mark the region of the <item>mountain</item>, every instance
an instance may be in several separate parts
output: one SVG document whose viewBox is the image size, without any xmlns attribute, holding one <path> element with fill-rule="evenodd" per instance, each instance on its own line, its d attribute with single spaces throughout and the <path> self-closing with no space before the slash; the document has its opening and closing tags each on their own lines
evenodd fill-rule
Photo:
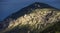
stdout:
<svg viewBox="0 0 60 33">
<path fill-rule="evenodd" d="M 48 5 L 48 4 L 41 3 L 37 2 L 34 3 L 28 6 L 23 8 L 17 12 L 10 15 L 2 21 L 1 20 L 0 27 L 0 33 L 39 33 L 52 26 L 56 25 L 56 22 L 57 24 L 60 20 L 60 10 Z M 44 33 L 45 33 L 45 32 L 44 31 Z"/>
</svg>

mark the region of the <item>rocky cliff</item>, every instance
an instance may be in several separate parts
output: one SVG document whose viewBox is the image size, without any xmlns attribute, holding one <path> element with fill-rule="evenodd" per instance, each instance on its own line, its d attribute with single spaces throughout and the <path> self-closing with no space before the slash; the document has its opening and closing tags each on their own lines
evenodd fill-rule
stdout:
<svg viewBox="0 0 60 33">
<path fill-rule="evenodd" d="M 2 24 L 0 24 L 1 25 L 3 26 L 0 26 L 1 27 L 0 32 L 3 33 L 39 33 L 50 27 L 54 25 L 60 21 L 60 10 L 56 9 L 57 8 L 52 7 L 47 4 L 35 2 L 34 4 L 33 2 L 33 4 L 22 9 L 17 12 L 12 14 L 5 19 L 4 20 L 3 22 L 2 20 Z"/>
</svg>

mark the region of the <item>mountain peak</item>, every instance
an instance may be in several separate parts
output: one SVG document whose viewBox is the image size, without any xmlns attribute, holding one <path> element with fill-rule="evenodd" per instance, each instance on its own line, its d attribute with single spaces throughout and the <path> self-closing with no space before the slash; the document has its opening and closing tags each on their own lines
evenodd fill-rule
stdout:
<svg viewBox="0 0 60 33">
<path fill-rule="evenodd" d="M 45 3 L 36 2 L 34 3 L 32 4 L 43 4 Z"/>
<path fill-rule="evenodd" d="M 34 3 L 26 7 L 35 8 L 33 9 L 38 8 L 52 8 L 57 9 L 47 4 L 38 2 L 34 2 Z"/>
<path fill-rule="evenodd" d="M 34 32 L 34 33 L 39 32 L 39 33 L 45 29 L 51 26 L 53 26 L 54 25 L 54 23 L 57 23 L 58 21 L 60 21 L 60 11 L 56 9 L 54 7 L 48 5 L 49 4 L 39 3 L 39 2 L 36 2 L 26 7 L 25 7 L 21 9 L 19 11 L 10 15 L 3 21 L 4 23 L 3 23 L 3 27 L 4 28 L 2 32 L 7 32 L 8 31 L 8 33 L 10 32 L 10 33 L 17 33 L 18 32 L 18 33 L 23 33 L 24 32 L 24 33 L 27 33 L 29 31 L 29 32 Z M 35 29 L 37 29 L 35 30 Z M 12 31 L 12 30 L 14 30 Z M 56 21 L 57 21 L 57 22 Z M 2 25 L 2 24 L 1 24 Z M 0 27 L 1 28 L 1 27 Z"/>
<path fill-rule="evenodd" d="M 18 17 L 23 16 L 19 14 L 24 14 L 23 15 L 30 11 L 27 10 L 32 10 L 40 8 L 40 9 L 45 8 L 54 8 L 55 10 L 55 8 L 47 4 L 38 2 L 34 2 L 36 3 L 33 3 L 28 6 L 21 9 L 15 13 L 14 12 L 11 16 L 10 14 L 6 19 L 3 20 L 5 20 L 10 17 L 12 17 L 14 19 L 13 15 L 14 16 L 17 16 L 18 18 L 17 14 L 20 16 Z M 24 12 L 25 13 L 23 13 L 23 12 Z"/>
</svg>

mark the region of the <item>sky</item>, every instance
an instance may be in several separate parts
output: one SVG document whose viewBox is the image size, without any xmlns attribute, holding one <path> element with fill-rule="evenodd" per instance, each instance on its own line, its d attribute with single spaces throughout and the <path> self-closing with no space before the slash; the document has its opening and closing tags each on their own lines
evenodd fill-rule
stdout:
<svg viewBox="0 0 60 33">
<path fill-rule="evenodd" d="M 0 21 L 1 21 L 5 18 L 11 14 L 16 12 L 21 9 L 35 2 L 39 2 L 48 4 L 56 8 L 60 9 L 60 0 L 0 0 Z"/>
</svg>

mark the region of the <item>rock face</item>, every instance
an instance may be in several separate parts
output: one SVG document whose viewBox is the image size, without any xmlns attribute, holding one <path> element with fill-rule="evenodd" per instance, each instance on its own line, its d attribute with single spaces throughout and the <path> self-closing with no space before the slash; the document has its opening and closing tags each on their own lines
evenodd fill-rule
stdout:
<svg viewBox="0 0 60 33">
<path fill-rule="evenodd" d="M 57 9 L 52 7 L 46 4 L 40 3 L 37 2 L 27 7 L 23 8 L 23 9 L 21 9 L 21 10 L 15 13 L 12 14 L 13 14 L 7 17 L 3 22 L 4 24 L 3 24 L 3 28 L 1 29 L 1 33 L 39 33 L 46 29 L 45 29 L 54 25 L 60 21 L 60 10 Z M 4 28 L 4 29 L 3 28 Z"/>
</svg>

